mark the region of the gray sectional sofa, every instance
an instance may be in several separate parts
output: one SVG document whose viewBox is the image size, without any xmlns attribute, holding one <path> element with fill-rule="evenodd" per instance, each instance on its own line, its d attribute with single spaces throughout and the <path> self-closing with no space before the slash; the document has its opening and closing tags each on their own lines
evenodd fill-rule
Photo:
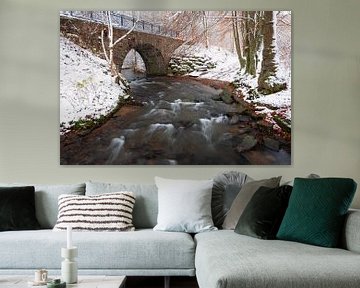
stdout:
<svg viewBox="0 0 360 288">
<path fill-rule="evenodd" d="M 35 185 L 35 201 L 37 217 L 42 227 L 40 230 L 0 232 L 0 275 L 13 274 L 28 274 L 39 268 L 47 268 L 51 275 L 59 274 L 61 262 L 60 249 L 66 245 L 66 233 L 52 231 L 57 215 L 57 197 L 61 194 L 84 194 L 89 195 L 127 190 L 135 192 L 136 200 L 132 219 L 137 230 L 132 232 L 73 232 L 73 242 L 78 248 L 78 258 L 79 274 L 95 274 L 141 276 L 173 276 L 196 276 L 200 288 L 287 287 L 360 287 L 360 211 L 352 211 L 348 213 L 343 234 L 343 249 L 325 248 L 293 242 L 276 240 L 262 240 L 237 234 L 230 230 L 220 230 L 191 235 L 187 233 L 152 231 L 157 221 L 157 189 L 155 185 L 132 185 L 89 182 L 85 184 L 73 185 Z"/>
</svg>

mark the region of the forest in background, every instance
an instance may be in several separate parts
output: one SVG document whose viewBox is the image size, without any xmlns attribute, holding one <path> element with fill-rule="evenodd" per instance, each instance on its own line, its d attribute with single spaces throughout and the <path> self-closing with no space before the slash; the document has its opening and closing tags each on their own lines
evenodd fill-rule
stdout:
<svg viewBox="0 0 360 288">
<path fill-rule="evenodd" d="M 172 32 L 175 32 L 176 36 L 185 41 L 184 49 L 188 49 L 193 45 L 203 44 L 206 49 L 212 46 L 218 46 L 236 54 L 239 62 L 241 73 L 255 77 L 260 76 L 258 80 L 258 91 L 262 94 L 272 94 L 287 88 L 287 78 L 290 78 L 291 70 L 291 11 L 117 11 L 117 13 L 126 15 L 160 25 Z M 189 51 L 183 51 L 185 54 Z"/>
</svg>

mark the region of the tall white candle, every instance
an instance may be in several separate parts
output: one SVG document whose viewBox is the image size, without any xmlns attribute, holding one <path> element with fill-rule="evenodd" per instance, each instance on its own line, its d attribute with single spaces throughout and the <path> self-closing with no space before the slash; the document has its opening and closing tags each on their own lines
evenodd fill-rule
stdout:
<svg viewBox="0 0 360 288">
<path fill-rule="evenodd" d="M 69 226 L 67 226 L 67 247 L 68 249 L 72 248 L 72 228 L 69 224 Z"/>
</svg>

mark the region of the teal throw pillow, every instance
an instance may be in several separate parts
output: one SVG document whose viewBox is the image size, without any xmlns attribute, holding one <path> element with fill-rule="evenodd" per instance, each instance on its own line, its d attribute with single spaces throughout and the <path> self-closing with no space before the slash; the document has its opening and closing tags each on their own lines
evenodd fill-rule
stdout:
<svg viewBox="0 0 360 288">
<path fill-rule="evenodd" d="M 348 178 L 321 178 L 315 179 L 295 178 L 294 185 L 286 212 L 276 237 L 281 240 L 295 241 L 308 244 L 326 247 L 338 247 L 345 216 L 354 196 L 356 189 L 356 182 Z"/>
</svg>

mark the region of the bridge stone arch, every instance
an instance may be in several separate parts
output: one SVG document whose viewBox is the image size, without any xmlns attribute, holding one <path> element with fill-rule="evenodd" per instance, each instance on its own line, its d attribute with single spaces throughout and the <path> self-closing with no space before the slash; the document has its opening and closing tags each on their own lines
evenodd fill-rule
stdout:
<svg viewBox="0 0 360 288">
<path fill-rule="evenodd" d="M 146 74 L 150 76 L 166 75 L 169 62 L 173 53 L 179 46 L 183 44 L 182 40 L 165 36 L 137 31 L 132 31 L 129 35 L 120 42 L 114 49 L 114 61 L 118 68 L 121 69 L 124 59 L 131 49 L 133 49 L 141 55 L 146 67 Z M 101 41 L 100 35 L 102 30 L 108 26 L 101 23 L 94 22 L 73 18 L 69 18 L 61 16 L 60 19 L 60 30 L 64 35 L 69 37 L 77 44 L 89 50 L 92 50 L 99 55 L 103 57 Z M 114 39 L 116 40 L 125 35 L 128 30 L 114 27 Z"/>
<path fill-rule="evenodd" d="M 146 70 L 146 74 L 151 76 L 160 75 L 165 75 L 167 72 L 168 63 L 170 59 L 166 59 L 163 55 L 161 50 L 149 43 L 142 44 L 134 45 L 135 46 L 130 45 L 125 49 L 115 49 L 115 61 L 120 70 L 123 65 L 123 62 L 125 58 L 132 49 L 139 53 L 141 57 L 144 62 Z"/>
</svg>

